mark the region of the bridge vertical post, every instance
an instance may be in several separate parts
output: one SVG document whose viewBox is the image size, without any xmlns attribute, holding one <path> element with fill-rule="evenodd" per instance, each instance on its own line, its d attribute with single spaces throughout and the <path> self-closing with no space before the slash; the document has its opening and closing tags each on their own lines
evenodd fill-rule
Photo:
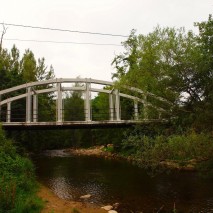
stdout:
<svg viewBox="0 0 213 213">
<path fill-rule="evenodd" d="M 7 105 L 7 111 L 6 122 L 11 122 L 11 102 L 8 102 Z"/>
<path fill-rule="evenodd" d="M 27 90 L 26 93 L 27 91 L 26 102 L 26 122 L 29 123 L 31 122 L 32 112 L 32 100 L 31 91 L 31 87 L 29 87 L 25 90 Z"/>
<path fill-rule="evenodd" d="M 138 101 L 136 100 L 134 100 L 134 116 L 135 120 L 138 120 Z"/>
<path fill-rule="evenodd" d="M 85 98 L 85 121 L 91 121 L 91 111 L 90 106 L 91 108 L 90 103 L 90 90 L 91 84 L 87 82 L 86 81 L 86 85 Z"/>
<path fill-rule="evenodd" d="M 116 116 L 116 120 L 120 120 L 121 119 L 120 115 L 121 117 L 120 112 L 120 98 L 118 89 L 115 89 L 115 108 Z"/>
<path fill-rule="evenodd" d="M 35 93 L 33 96 L 33 122 L 38 122 L 38 97 Z"/>
<path fill-rule="evenodd" d="M 62 107 L 63 103 L 62 102 L 62 96 L 61 83 L 57 83 L 57 91 L 58 95 L 57 104 L 57 122 L 62 122 Z"/>
<path fill-rule="evenodd" d="M 113 94 L 110 93 L 109 96 L 109 107 L 110 119 L 111 121 L 114 120 L 114 109 L 113 98 Z"/>
</svg>

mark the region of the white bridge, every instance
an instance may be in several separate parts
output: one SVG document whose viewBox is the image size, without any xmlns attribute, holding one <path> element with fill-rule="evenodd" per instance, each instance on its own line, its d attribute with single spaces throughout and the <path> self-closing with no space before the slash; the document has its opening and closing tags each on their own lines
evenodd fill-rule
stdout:
<svg viewBox="0 0 213 213">
<path fill-rule="evenodd" d="M 166 122 L 168 121 L 161 116 L 164 114 L 168 114 L 171 103 L 163 98 L 155 96 L 154 94 L 147 92 L 146 93 L 137 88 L 125 86 L 116 86 L 116 84 L 112 82 L 87 78 L 59 78 L 50 80 L 27 83 L 0 91 L 0 121 L 4 129 L 33 128 L 82 128 L 86 127 L 93 128 L 107 126 L 124 126 L 136 124 L 144 124 L 157 122 Z M 80 91 L 84 96 L 84 120 L 64 120 L 64 94 L 70 91 Z M 108 94 L 109 99 L 108 106 L 108 119 L 102 120 L 93 119 L 93 111 L 91 102 L 92 98 L 91 94 L 92 92 Z M 43 94 L 51 95 L 52 99 L 55 103 L 55 112 L 47 122 L 39 118 L 39 96 Z M 128 119 L 122 118 L 122 103 L 121 98 L 124 98 L 132 100 L 132 110 L 129 114 Z M 167 109 L 152 104 L 148 101 L 148 97 L 162 103 Z M 148 117 L 148 111 L 150 108 L 159 114 L 152 117 Z M 18 115 L 13 108 L 13 104 L 16 104 L 16 112 L 18 109 Z M 17 105 L 21 100 L 22 104 Z"/>
</svg>

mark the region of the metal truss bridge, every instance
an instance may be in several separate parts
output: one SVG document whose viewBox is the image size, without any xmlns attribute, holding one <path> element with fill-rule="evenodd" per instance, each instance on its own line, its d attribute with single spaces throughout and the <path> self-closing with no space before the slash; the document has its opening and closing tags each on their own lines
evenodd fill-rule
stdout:
<svg viewBox="0 0 213 213">
<path fill-rule="evenodd" d="M 168 114 L 171 103 L 168 101 L 151 93 L 145 92 L 137 88 L 125 86 L 119 87 L 113 82 L 106 81 L 87 78 L 58 78 L 56 79 L 27 83 L 0 91 L 0 123 L 4 129 L 32 129 L 85 128 L 112 127 L 121 127 L 138 124 L 163 123 L 168 121 L 164 118 L 162 116 Z M 71 120 L 66 118 L 64 104 L 67 94 L 71 94 L 75 92 L 78 92 L 84 96 L 84 106 L 81 113 L 82 117 L 75 116 L 75 110 L 68 112 L 73 115 Z M 94 112 L 92 101 L 93 97 L 92 93 L 105 93 L 108 97 L 108 103 L 104 110 L 105 116 L 97 116 L 97 112 Z M 46 97 L 54 103 L 54 109 L 49 109 L 50 113 L 49 117 L 44 119 L 42 112 L 42 103 L 40 103 L 42 95 L 46 95 Z M 126 107 L 127 100 L 131 108 L 124 114 L 122 109 Z M 50 104 L 46 103 L 46 108 L 51 107 Z M 159 107 L 160 102 L 163 107 L 165 108 Z M 152 103 L 148 101 L 151 97 Z M 150 118 L 150 109 L 152 115 Z M 159 103 L 154 105 L 153 103 Z"/>
</svg>

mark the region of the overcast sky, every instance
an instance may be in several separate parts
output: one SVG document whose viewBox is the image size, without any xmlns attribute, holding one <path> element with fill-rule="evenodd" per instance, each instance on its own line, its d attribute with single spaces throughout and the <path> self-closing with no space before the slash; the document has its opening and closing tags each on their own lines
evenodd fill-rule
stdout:
<svg viewBox="0 0 213 213">
<path fill-rule="evenodd" d="M 213 0 L 18 0 L 1 0 L 0 9 L 0 22 L 45 27 L 94 32 L 128 35 L 132 29 L 136 29 L 138 34 L 146 34 L 152 31 L 158 24 L 163 27 L 184 27 L 188 30 L 194 30 L 193 23 L 207 20 L 209 14 L 212 14 L 213 8 Z M 65 44 L 12 41 L 4 40 L 3 47 L 10 49 L 14 43 L 22 54 L 25 49 L 31 49 L 37 58 L 45 57 L 47 66 L 52 64 L 57 78 L 72 78 L 77 76 L 107 80 L 111 80 L 113 69 L 111 63 L 115 55 L 118 54 L 124 50 L 122 46 L 100 46 L 81 44 Z M 92 43 L 113 44 L 119 44 L 127 38 L 63 32 L 34 29 L 9 26 L 4 39 L 42 40 L 66 42 Z M 0 31 L 2 31 L 2 26 L 0 26 Z"/>
</svg>

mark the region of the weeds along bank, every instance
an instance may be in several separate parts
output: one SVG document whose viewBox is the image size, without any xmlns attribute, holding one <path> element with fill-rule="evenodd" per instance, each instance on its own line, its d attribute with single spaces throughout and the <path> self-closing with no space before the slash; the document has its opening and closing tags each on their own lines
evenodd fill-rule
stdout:
<svg viewBox="0 0 213 213">
<path fill-rule="evenodd" d="M 147 136 L 142 133 L 137 132 L 133 131 L 127 138 L 123 140 L 121 153 L 125 156 L 131 156 L 141 167 L 150 169 L 165 168 L 194 171 L 201 171 L 205 173 L 213 173 L 213 136 L 211 132 L 207 133 L 197 133 L 193 131 L 189 131 L 182 134 L 173 134 L 168 136 L 164 135 Z"/>
<path fill-rule="evenodd" d="M 34 167 L 30 160 L 26 158 L 19 155 L 16 151 L 16 149 L 11 141 L 6 138 L 4 132 L 0 126 L 0 213 L 4 213 L 8 212 L 13 213 L 21 213 L 25 212 L 29 213 L 34 212 L 40 212 L 43 206 L 41 199 L 37 197 L 36 193 L 37 191 L 37 184 L 35 178 Z"/>
</svg>

